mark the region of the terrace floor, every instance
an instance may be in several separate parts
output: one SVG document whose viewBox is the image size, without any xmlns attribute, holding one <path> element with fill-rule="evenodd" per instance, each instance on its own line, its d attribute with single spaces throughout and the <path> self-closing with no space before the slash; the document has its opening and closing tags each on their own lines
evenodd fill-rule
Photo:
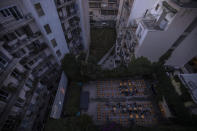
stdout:
<svg viewBox="0 0 197 131">
<path fill-rule="evenodd" d="M 128 80 L 113 80 L 97 81 L 93 81 L 88 83 L 83 87 L 83 91 L 88 91 L 90 94 L 89 106 L 88 110 L 83 112 L 84 113 L 89 115 L 92 116 L 93 120 L 94 120 L 95 124 L 100 125 L 104 124 L 107 122 L 115 122 L 124 126 L 127 126 L 132 124 L 143 125 L 152 125 L 157 123 L 158 116 L 157 115 L 157 111 L 156 113 L 157 108 L 153 103 L 151 97 L 152 93 L 151 91 L 148 83 L 142 79 L 140 80 L 126 79 Z"/>
</svg>

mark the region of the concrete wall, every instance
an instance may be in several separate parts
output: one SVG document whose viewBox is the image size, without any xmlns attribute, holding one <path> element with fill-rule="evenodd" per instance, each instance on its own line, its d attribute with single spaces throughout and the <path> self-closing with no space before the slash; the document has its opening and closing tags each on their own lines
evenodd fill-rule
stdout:
<svg viewBox="0 0 197 131">
<path fill-rule="evenodd" d="M 79 9 L 80 19 L 80 23 L 82 30 L 82 35 L 84 47 L 86 49 L 84 49 L 85 51 L 89 50 L 90 36 L 90 30 L 89 15 L 89 9 L 88 11 L 89 7 L 88 0 L 78 0 L 77 3 L 78 1 Z"/>
<path fill-rule="evenodd" d="M 148 30 L 146 27 L 147 32 L 147 34 L 145 30 L 141 39 L 144 39 L 139 41 L 139 44 L 135 51 L 136 58 L 137 57 L 143 56 L 146 57 L 153 62 L 156 61 L 158 61 L 161 56 L 165 53 L 167 52 L 167 50 L 171 48 L 171 47 L 179 37 L 179 36 L 183 34 L 184 30 L 187 28 L 197 15 L 197 10 L 195 9 L 188 9 L 182 8 L 174 17 L 172 22 L 168 25 L 167 29 L 163 31 L 159 30 Z"/>
<path fill-rule="evenodd" d="M 28 10 L 30 11 L 39 27 L 46 40 L 46 42 L 50 48 L 52 50 L 53 54 L 59 62 L 60 64 L 60 60 L 65 56 L 63 55 L 69 52 L 67 45 L 61 25 L 59 18 L 54 1 L 48 0 L 23 0 L 24 3 Z M 45 14 L 44 16 L 39 17 L 34 7 L 34 3 L 35 4 L 39 2 L 40 3 Z M 45 24 L 49 24 L 49 25 L 51 29 L 52 33 L 48 34 L 46 34 L 44 27 Z M 57 45 L 54 49 L 51 42 L 51 41 L 54 37 L 57 43 Z M 56 54 L 56 51 L 59 49 L 62 55 L 59 58 Z"/>
<path fill-rule="evenodd" d="M 153 8 L 155 3 L 160 0 L 134 0 L 134 1 L 131 11 L 129 18 L 128 23 L 134 24 L 134 20 L 139 18 L 143 17 L 143 14 L 144 16 L 146 10 L 149 9 Z"/>
<path fill-rule="evenodd" d="M 177 66 L 182 67 L 187 63 L 194 57 L 197 56 L 197 27 L 195 27 L 195 28 L 181 43 L 174 51 L 171 56 L 166 63 L 166 65 Z"/>
</svg>

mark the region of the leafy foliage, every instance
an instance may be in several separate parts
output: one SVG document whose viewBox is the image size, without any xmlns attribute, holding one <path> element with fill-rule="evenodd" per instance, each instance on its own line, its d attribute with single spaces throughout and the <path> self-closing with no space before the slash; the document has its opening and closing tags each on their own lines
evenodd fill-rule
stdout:
<svg viewBox="0 0 197 131">
<path fill-rule="evenodd" d="M 114 44 L 115 44 L 116 40 L 116 30 L 111 28 L 91 28 L 91 37 L 90 52 L 90 56 L 93 56 L 96 62 L 97 60 L 97 63 Z"/>
<path fill-rule="evenodd" d="M 80 115 L 82 116 L 74 117 L 69 117 L 69 118 L 54 120 L 56 119 L 50 119 L 47 121 L 47 125 L 46 126 L 45 131 L 98 131 L 98 128 L 95 127 L 92 120 L 90 116 L 86 115 Z"/>
<path fill-rule="evenodd" d="M 175 124 L 188 125 L 195 126 L 195 124 L 197 121 L 197 116 L 191 114 L 188 109 L 184 106 L 184 100 L 183 102 L 181 96 L 178 95 L 175 90 L 173 86 L 169 77 L 165 74 L 165 70 L 160 66 L 159 70 L 155 70 L 155 74 L 156 72 L 158 82 L 157 87 L 156 89 L 158 94 L 157 97 L 160 101 L 163 95 L 164 96 L 166 100 L 171 111 L 175 117 L 173 118 L 172 119 Z"/>
<path fill-rule="evenodd" d="M 79 112 L 80 96 L 81 88 L 77 83 L 71 82 L 71 83 L 68 88 L 68 92 L 67 90 L 68 93 L 66 97 L 67 97 L 66 99 L 66 103 L 64 105 L 63 114 L 66 115 L 71 116 L 75 116 L 77 112 Z"/>
<path fill-rule="evenodd" d="M 70 79 L 74 80 L 76 79 L 77 81 L 80 77 L 80 67 L 77 62 L 75 56 L 72 54 L 69 54 L 65 55 L 62 61 L 62 67 L 64 71 Z"/>
</svg>

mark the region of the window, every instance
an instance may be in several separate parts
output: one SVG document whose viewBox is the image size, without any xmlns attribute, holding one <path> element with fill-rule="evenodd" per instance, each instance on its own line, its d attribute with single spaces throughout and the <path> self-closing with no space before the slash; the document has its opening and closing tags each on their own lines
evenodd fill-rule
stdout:
<svg viewBox="0 0 197 131">
<path fill-rule="evenodd" d="M 42 8 L 40 3 L 38 3 L 34 5 L 35 8 L 37 12 L 38 16 L 43 16 L 44 14 L 44 12 Z"/>
<path fill-rule="evenodd" d="M 6 17 L 11 15 L 10 11 L 8 9 L 4 9 L 0 11 L 3 16 Z"/>
<path fill-rule="evenodd" d="M 118 11 L 116 10 L 101 10 L 101 15 L 117 15 Z"/>
<path fill-rule="evenodd" d="M 45 24 L 47 25 L 44 25 L 45 30 L 47 34 L 51 33 L 51 30 L 49 24 Z"/>
<path fill-rule="evenodd" d="M 57 44 L 55 39 L 52 39 L 51 42 L 54 48 L 55 46 L 56 48 Z"/>
<path fill-rule="evenodd" d="M 0 56 L 0 66 L 6 67 L 8 64 L 8 63 L 4 58 Z"/>
<path fill-rule="evenodd" d="M 159 6 L 159 4 L 157 4 L 157 6 L 155 8 L 156 12 L 158 10 Z"/>
<path fill-rule="evenodd" d="M 0 11 L 3 16 L 6 17 L 13 15 L 11 16 L 15 17 L 16 20 L 22 19 L 23 17 L 21 13 L 19 11 L 16 6 L 12 6 L 14 7 L 10 7 L 6 9 L 4 9 Z"/>
<path fill-rule="evenodd" d="M 7 17 L 6 11 L 5 13 L 4 10 L 2 10 L 0 11 L 3 16 L 6 17 Z"/>
<path fill-rule="evenodd" d="M 168 20 L 167 19 L 163 19 L 160 24 L 159 27 L 164 30 L 167 26 L 168 24 Z"/>
<path fill-rule="evenodd" d="M 89 15 L 93 15 L 93 12 L 91 11 L 90 10 Z"/>
<path fill-rule="evenodd" d="M 14 16 L 16 20 L 22 19 L 23 18 L 21 14 L 18 10 L 16 6 L 9 8 L 9 10 L 13 16 Z"/>
<path fill-rule="evenodd" d="M 101 4 L 99 3 L 89 3 L 89 7 L 92 8 L 100 8 L 101 6 Z"/>
<path fill-rule="evenodd" d="M 60 50 L 57 50 L 56 53 L 59 58 L 61 55 L 61 54 Z"/>
<path fill-rule="evenodd" d="M 140 40 L 142 33 L 142 28 L 140 26 L 139 29 L 137 33 L 137 36 Z"/>
<path fill-rule="evenodd" d="M 117 0 L 108 0 L 109 4 L 111 2 L 115 3 L 113 2 L 117 2 Z"/>
<path fill-rule="evenodd" d="M 19 73 L 18 69 L 14 69 L 12 73 L 11 74 L 12 77 L 17 78 L 19 77 Z"/>
</svg>

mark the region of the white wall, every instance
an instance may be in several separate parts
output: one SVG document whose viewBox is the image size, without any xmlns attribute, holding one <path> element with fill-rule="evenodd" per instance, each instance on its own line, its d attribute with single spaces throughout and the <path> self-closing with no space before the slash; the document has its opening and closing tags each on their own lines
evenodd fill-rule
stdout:
<svg viewBox="0 0 197 131">
<path fill-rule="evenodd" d="M 134 24 L 134 21 L 135 19 L 143 17 L 143 14 L 144 16 L 146 10 L 149 9 L 154 8 L 154 4 L 158 1 L 160 0 L 134 0 L 134 1 L 131 11 L 129 18 L 128 23 Z"/>
<path fill-rule="evenodd" d="M 171 56 L 166 63 L 166 65 L 177 66 L 182 67 L 187 63 L 194 57 L 197 56 L 197 27 L 195 27 L 195 28 L 181 43 L 174 51 Z"/>
<path fill-rule="evenodd" d="M 82 30 L 82 37 L 85 50 L 85 51 L 89 50 L 90 36 L 90 30 L 89 15 L 89 9 L 88 11 L 89 7 L 88 0 L 79 0 L 77 1 L 79 6 L 78 5 L 79 9 L 80 19 L 80 23 Z"/>
<path fill-rule="evenodd" d="M 39 27 L 46 40 L 46 42 L 50 48 L 53 52 L 53 54 L 59 62 L 60 64 L 60 60 L 64 57 L 64 54 L 69 53 L 68 47 L 67 46 L 67 42 L 66 42 L 59 18 L 54 1 L 50 0 L 23 0 L 25 5 L 29 11 L 30 11 Z M 40 3 L 45 14 L 45 15 L 40 17 L 38 16 L 36 11 L 34 7 L 34 3 L 35 4 L 39 2 Z M 45 24 L 49 24 L 49 25 L 51 29 L 52 33 L 51 33 L 47 35 L 45 31 L 44 26 Z M 54 37 L 57 43 L 57 45 L 54 49 L 51 42 L 51 41 Z M 56 55 L 56 51 L 59 49 L 62 55 L 60 58 Z"/>
<path fill-rule="evenodd" d="M 146 35 L 146 30 L 142 37 L 142 40 L 144 37 L 144 40 L 139 42 L 139 46 L 136 49 L 135 53 L 136 57 L 138 57 L 142 56 L 146 57 L 153 62 L 156 61 L 158 61 L 161 56 L 165 53 L 167 52 L 167 51 L 174 43 L 184 31 L 187 28 L 197 15 L 197 10 L 195 9 L 185 9 L 181 8 L 183 9 L 177 13 L 173 20 L 167 28 L 166 30 L 162 31 L 157 30 L 153 31 L 149 30 Z"/>
</svg>

